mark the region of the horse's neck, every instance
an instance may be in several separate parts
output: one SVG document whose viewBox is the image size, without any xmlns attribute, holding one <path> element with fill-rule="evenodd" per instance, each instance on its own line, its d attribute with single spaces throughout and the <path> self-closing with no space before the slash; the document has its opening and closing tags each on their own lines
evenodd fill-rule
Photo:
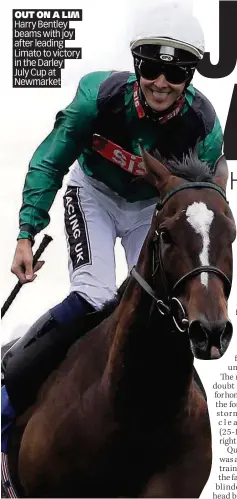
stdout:
<svg viewBox="0 0 237 499">
<path fill-rule="evenodd" d="M 171 320 L 163 318 L 152 304 L 152 299 L 134 279 L 130 279 L 123 297 L 111 321 L 110 328 L 113 339 L 105 372 L 105 377 L 112 395 L 120 406 L 126 406 L 127 410 L 138 415 L 138 406 L 149 409 L 149 414 L 153 413 L 156 418 L 161 406 L 173 412 L 179 409 L 180 400 L 187 396 L 192 373 L 192 364 L 193 358 L 190 351 L 187 335 L 177 332 L 171 325 Z M 150 258 L 139 260 L 138 271 L 148 282 L 151 274 Z M 156 404 L 159 399 L 159 408 Z"/>
</svg>

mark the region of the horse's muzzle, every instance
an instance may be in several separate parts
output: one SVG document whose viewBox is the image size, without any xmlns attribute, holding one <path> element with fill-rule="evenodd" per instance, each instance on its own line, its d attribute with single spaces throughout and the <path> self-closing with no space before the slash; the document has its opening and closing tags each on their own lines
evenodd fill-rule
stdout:
<svg viewBox="0 0 237 499">
<path fill-rule="evenodd" d="M 214 322 L 210 322 L 203 320 L 194 320 L 190 323 L 189 328 L 189 334 L 191 345 L 192 350 L 195 357 L 199 359 L 207 359 L 207 360 L 220 358 L 226 351 L 231 339 L 233 331 L 232 323 L 228 320 L 218 321 Z"/>
</svg>

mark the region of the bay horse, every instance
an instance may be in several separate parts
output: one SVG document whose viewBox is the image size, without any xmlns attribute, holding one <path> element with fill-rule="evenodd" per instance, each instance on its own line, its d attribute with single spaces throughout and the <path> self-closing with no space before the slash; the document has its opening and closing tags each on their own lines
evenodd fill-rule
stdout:
<svg viewBox="0 0 237 499">
<path fill-rule="evenodd" d="M 142 149 L 143 160 L 147 170 L 146 179 L 156 187 L 159 200 L 137 264 L 121 289 L 118 300 L 104 307 L 104 320 L 71 346 L 63 362 L 50 375 L 38 393 L 36 403 L 17 419 L 10 442 L 9 462 L 14 476 L 18 475 L 23 497 L 120 497 L 199 498 L 210 474 L 212 458 L 210 423 L 206 401 L 194 380 L 193 365 L 194 356 L 200 359 L 212 360 L 224 355 L 232 335 L 232 326 L 228 317 L 227 302 L 231 287 L 232 273 L 232 245 L 235 235 L 235 223 L 225 195 L 228 173 L 225 158 L 221 157 L 217 164 L 215 174 L 211 175 L 206 164 L 200 162 L 193 152 L 181 163 L 171 161 L 166 165 Z"/>
</svg>

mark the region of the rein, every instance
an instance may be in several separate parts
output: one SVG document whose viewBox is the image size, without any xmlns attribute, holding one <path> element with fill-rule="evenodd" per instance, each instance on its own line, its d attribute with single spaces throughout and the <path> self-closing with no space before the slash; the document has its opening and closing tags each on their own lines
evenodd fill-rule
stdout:
<svg viewBox="0 0 237 499">
<path fill-rule="evenodd" d="M 173 286 L 170 290 L 163 263 L 161 248 L 162 240 L 162 231 L 156 230 L 153 240 L 155 251 L 153 249 L 153 266 L 152 277 L 160 270 L 161 277 L 166 291 L 166 298 L 165 302 L 156 296 L 155 292 L 153 289 L 137 271 L 135 267 L 133 267 L 130 273 L 148 295 L 150 295 L 155 302 L 161 315 L 171 315 L 176 327 L 180 332 L 184 332 L 188 327 L 189 322 L 188 321 L 186 312 L 182 304 L 175 294 L 181 285 L 188 280 L 203 272 L 214 273 L 221 279 L 224 284 L 226 298 L 228 299 L 231 288 L 231 283 L 228 277 L 221 270 L 214 266 L 199 266 L 184 274 Z M 157 203 L 157 213 L 162 209 L 169 199 L 182 190 L 186 189 L 201 188 L 209 188 L 218 192 L 228 204 L 224 190 L 215 184 L 208 182 L 192 182 L 175 187 L 161 201 Z M 178 320 L 176 319 L 172 309 L 178 305 L 181 316 L 181 327 L 178 323 Z"/>
</svg>

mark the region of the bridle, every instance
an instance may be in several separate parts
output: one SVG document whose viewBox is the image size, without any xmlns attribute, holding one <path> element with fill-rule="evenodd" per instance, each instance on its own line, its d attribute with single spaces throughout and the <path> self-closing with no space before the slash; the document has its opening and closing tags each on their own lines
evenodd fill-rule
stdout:
<svg viewBox="0 0 237 499">
<path fill-rule="evenodd" d="M 177 291 L 184 283 L 203 272 L 212 273 L 216 274 L 221 279 L 224 284 L 225 295 L 228 300 L 231 288 L 231 281 L 221 270 L 214 266 L 202 266 L 196 267 L 179 278 L 174 285 L 170 288 L 164 267 L 162 255 L 162 229 L 157 228 L 154 235 L 153 242 L 152 269 L 152 277 L 154 278 L 158 271 L 160 272 L 160 277 L 163 283 L 166 295 L 165 300 L 163 300 L 157 297 L 153 289 L 137 271 L 134 266 L 130 273 L 145 291 L 145 292 L 153 298 L 161 315 L 167 315 L 171 316 L 177 329 L 181 332 L 184 332 L 188 327 L 188 323 L 187 314 L 181 302 L 175 295 Z M 224 190 L 216 184 L 209 182 L 190 182 L 174 188 L 160 201 L 157 203 L 156 212 L 156 216 L 172 196 L 184 189 L 203 188 L 208 188 L 213 189 L 219 193 L 228 204 Z M 173 311 L 175 305 L 179 307 L 181 326 Z"/>
</svg>

